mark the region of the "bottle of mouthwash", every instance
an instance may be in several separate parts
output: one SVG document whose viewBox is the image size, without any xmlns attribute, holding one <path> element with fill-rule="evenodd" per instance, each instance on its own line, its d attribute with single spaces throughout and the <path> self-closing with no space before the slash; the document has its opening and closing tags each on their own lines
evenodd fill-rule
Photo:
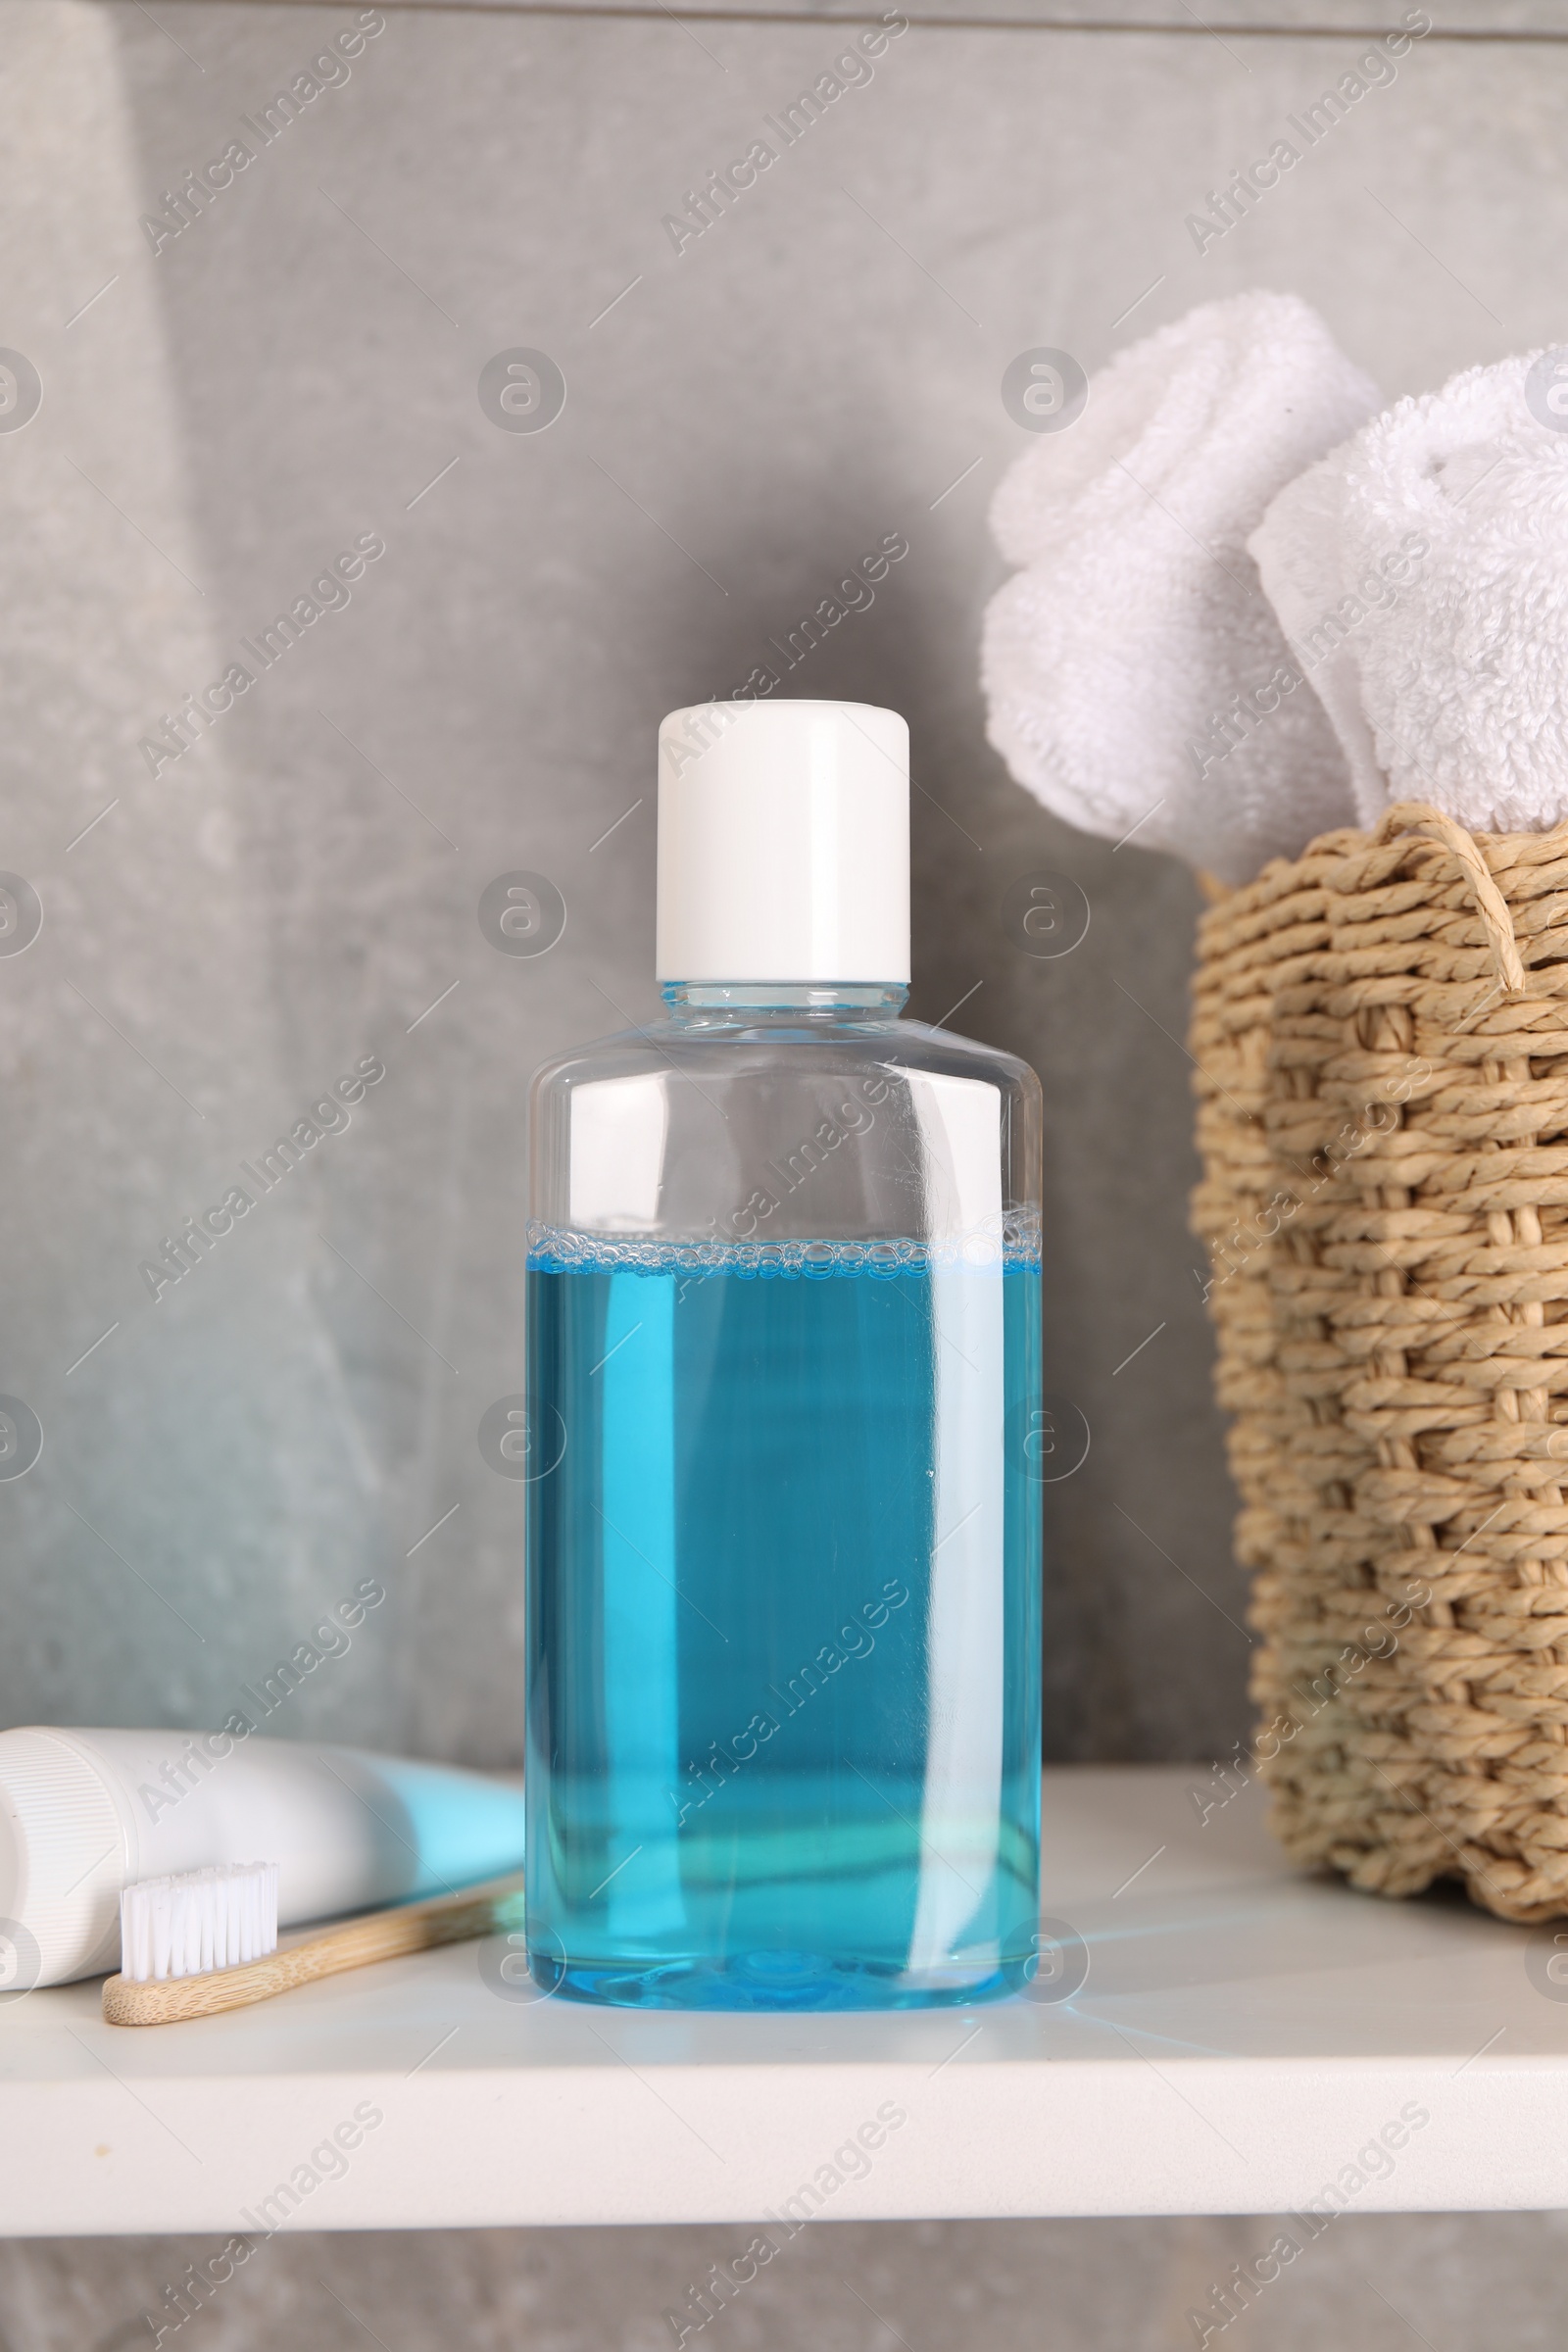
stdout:
<svg viewBox="0 0 1568 2352">
<path fill-rule="evenodd" d="M 533 1081 L 528 1242 L 527 1931 L 534 1979 L 578 1999 L 652 2008 L 764 2010 L 958 2005 L 1022 1985 L 1036 1963 L 1040 1735 L 1040 1493 L 1029 1450 L 1040 1424 L 1040 1086 L 1021 1061 L 900 1016 L 908 978 L 908 736 L 901 716 L 866 705 L 803 701 L 682 709 L 660 728 L 658 950 L 663 1019 L 552 1060 Z"/>
</svg>

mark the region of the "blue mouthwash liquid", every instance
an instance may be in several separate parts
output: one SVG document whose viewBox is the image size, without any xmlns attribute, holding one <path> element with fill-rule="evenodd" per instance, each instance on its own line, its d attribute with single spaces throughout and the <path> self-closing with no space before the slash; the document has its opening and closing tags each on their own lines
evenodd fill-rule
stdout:
<svg viewBox="0 0 1568 2352">
<path fill-rule="evenodd" d="M 527 1767 L 530 1957 L 537 1978 L 578 1997 L 654 2006 L 755 2009 L 924 2005 L 985 1998 L 1024 1981 L 1038 1911 L 1040 1487 L 1028 1476 L 1041 1290 L 1037 1249 L 940 1263 L 915 1244 L 797 1244 L 760 1253 L 535 1232 L 528 1278 L 530 1433 Z"/>
</svg>

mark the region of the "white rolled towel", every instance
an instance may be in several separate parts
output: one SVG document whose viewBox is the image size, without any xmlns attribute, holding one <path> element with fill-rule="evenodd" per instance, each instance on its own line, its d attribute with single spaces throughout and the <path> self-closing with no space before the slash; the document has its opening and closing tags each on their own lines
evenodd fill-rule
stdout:
<svg viewBox="0 0 1568 2352">
<path fill-rule="evenodd" d="M 1090 832 L 1173 851 L 1230 882 L 1250 879 L 1272 855 L 1294 855 L 1319 830 L 1355 820 L 1347 763 L 1320 702 L 1280 675 L 1297 676 L 1246 543 L 1275 494 L 1377 409 L 1376 387 L 1339 349 L 1317 313 L 1295 296 L 1252 292 L 1206 305 L 1125 351 L 1091 380 L 1087 408 L 1069 428 L 1041 434 L 1004 476 L 993 503 L 992 525 L 1003 554 L 1022 567 L 990 603 L 981 656 L 990 739 L 1018 780 L 1058 815 Z"/>
<path fill-rule="evenodd" d="M 1353 439 L 1306 470 L 1275 497 L 1247 545 L 1284 631 L 1298 676 L 1306 679 L 1324 706 L 1347 761 L 1353 803 L 1353 821 L 1370 828 L 1387 803 L 1387 788 L 1361 700 L 1361 681 L 1352 640 L 1355 629 L 1386 610 L 1399 586 L 1381 575 L 1352 592 L 1345 580 L 1344 519 L 1347 453 L 1355 446 Z"/>
<path fill-rule="evenodd" d="M 1371 826 L 1391 800 L 1426 800 L 1476 831 L 1543 831 L 1568 818 L 1568 414 L 1557 416 L 1568 375 L 1555 354 L 1531 353 L 1461 372 L 1436 393 L 1400 400 L 1278 496 L 1249 543 L 1303 673 L 1325 703 L 1352 771 L 1359 822 Z"/>
</svg>

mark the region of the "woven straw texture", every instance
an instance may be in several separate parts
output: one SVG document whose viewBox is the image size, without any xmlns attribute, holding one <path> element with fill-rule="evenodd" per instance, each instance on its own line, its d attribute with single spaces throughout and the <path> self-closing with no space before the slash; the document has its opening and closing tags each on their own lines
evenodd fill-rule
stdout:
<svg viewBox="0 0 1568 2352">
<path fill-rule="evenodd" d="M 1484 1907 L 1525 1923 L 1568 1914 L 1568 834 L 1474 837 L 1432 808 L 1394 808 L 1375 835 L 1338 831 L 1215 902 L 1201 920 L 1192 1037 L 1203 1179 L 1194 1197 L 1193 1225 L 1209 1247 L 1220 1400 L 1230 1415 L 1240 1557 L 1253 1572 L 1255 1747 L 1284 1845 L 1298 1861 L 1334 1866 L 1360 1886 L 1398 1896 L 1456 1876 Z"/>
</svg>

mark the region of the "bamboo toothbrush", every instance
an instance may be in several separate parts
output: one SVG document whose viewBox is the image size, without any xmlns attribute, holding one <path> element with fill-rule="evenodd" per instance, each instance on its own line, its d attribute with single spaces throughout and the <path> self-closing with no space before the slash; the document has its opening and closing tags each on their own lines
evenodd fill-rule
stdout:
<svg viewBox="0 0 1568 2352">
<path fill-rule="evenodd" d="M 302 1984 L 374 1962 L 520 1927 L 523 1913 L 520 1874 L 456 1893 L 357 1918 L 282 1952 L 277 1949 L 277 1865 L 257 1863 L 191 1872 L 146 1882 L 122 1891 L 122 1972 L 105 1980 L 101 2001 L 105 2021 L 120 2026 L 144 2026 L 175 2022 L 259 2002 Z"/>
</svg>

